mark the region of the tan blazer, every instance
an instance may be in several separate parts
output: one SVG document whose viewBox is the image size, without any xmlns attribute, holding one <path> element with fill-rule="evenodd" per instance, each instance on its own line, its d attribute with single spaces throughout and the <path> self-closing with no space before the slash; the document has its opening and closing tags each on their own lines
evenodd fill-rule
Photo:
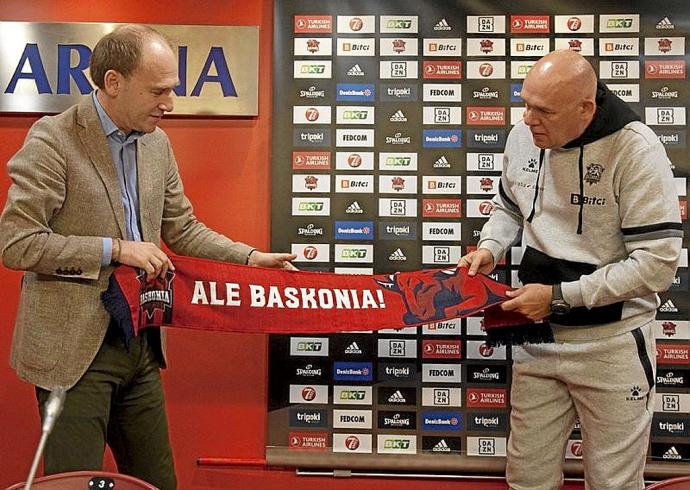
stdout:
<svg viewBox="0 0 690 490">
<path fill-rule="evenodd" d="M 91 96 L 61 114 L 40 119 L 30 130 L 23 146 L 7 165 L 12 182 L 0 223 L 0 251 L 5 266 L 24 271 L 19 306 L 13 339 L 11 362 L 19 377 L 40 387 L 73 386 L 84 373 L 94 358 L 103 340 L 109 320 L 100 300 L 100 293 L 106 289 L 112 267 L 101 268 L 102 237 L 125 237 L 124 211 L 115 167 Z M 144 240 L 158 244 L 162 240 L 177 254 L 244 263 L 251 248 L 214 232 L 198 222 L 184 193 L 177 166 L 168 138 L 161 129 L 138 139 L 137 157 L 141 231 Z"/>
</svg>

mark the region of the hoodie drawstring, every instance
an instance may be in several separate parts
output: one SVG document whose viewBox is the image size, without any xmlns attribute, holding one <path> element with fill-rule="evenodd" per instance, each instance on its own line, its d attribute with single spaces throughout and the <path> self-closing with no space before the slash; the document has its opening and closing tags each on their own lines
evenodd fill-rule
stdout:
<svg viewBox="0 0 690 490">
<path fill-rule="evenodd" d="M 542 148 L 540 151 L 538 171 L 536 180 L 535 189 L 531 211 L 527 219 L 527 222 L 531 223 L 534 217 L 535 213 L 536 202 L 538 197 L 539 191 L 539 182 L 542 169 L 545 152 Z"/>
<path fill-rule="evenodd" d="M 582 235 L 583 210 L 584 206 L 584 170 L 583 163 L 584 145 L 581 144 L 579 148 L 580 150 L 578 163 L 579 165 L 579 208 L 578 221 L 577 234 Z"/>
<path fill-rule="evenodd" d="M 579 170 L 579 207 L 577 233 L 578 235 L 582 235 L 583 210 L 584 208 L 584 168 L 583 164 L 584 152 L 584 145 L 580 145 L 579 150 L 578 168 Z M 541 148 L 540 153 L 538 170 L 534 194 L 531 211 L 527 219 L 527 223 L 531 223 L 534 217 L 539 191 L 539 183 L 545 154 L 545 150 Z"/>
</svg>

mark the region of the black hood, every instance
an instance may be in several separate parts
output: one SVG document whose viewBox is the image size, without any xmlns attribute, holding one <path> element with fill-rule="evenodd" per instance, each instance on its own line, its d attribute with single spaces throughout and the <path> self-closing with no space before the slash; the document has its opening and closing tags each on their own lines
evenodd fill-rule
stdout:
<svg viewBox="0 0 690 490">
<path fill-rule="evenodd" d="M 640 117 L 623 101 L 609 90 L 604 83 L 598 80 L 597 85 L 596 104 L 597 108 L 593 119 L 582 135 L 562 147 L 566 149 L 579 148 L 578 166 L 580 179 L 579 192 L 579 208 L 577 228 L 577 235 L 582 234 L 585 189 L 584 188 L 584 146 L 598 140 L 619 130 L 629 123 L 635 121 L 640 121 Z M 539 193 L 539 181 L 546 150 L 542 149 L 540 154 L 538 171 L 531 211 L 526 221 L 531 223 L 535 216 L 537 200 Z"/>
<path fill-rule="evenodd" d="M 594 118 L 582 135 L 575 139 L 564 145 L 563 148 L 574 148 L 588 144 L 611 134 L 619 130 L 629 123 L 635 121 L 640 121 L 641 119 L 626 103 L 608 89 L 606 85 L 598 80 L 597 87 L 596 101 L 597 109 Z"/>
</svg>

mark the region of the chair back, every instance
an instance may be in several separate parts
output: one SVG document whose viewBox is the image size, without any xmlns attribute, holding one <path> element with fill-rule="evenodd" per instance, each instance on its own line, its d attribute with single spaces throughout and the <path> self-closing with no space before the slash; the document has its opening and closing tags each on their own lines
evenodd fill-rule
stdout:
<svg viewBox="0 0 690 490">
<path fill-rule="evenodd" d="M 153 490 L 158 490 L 158 488 L 148 483 L 136 478 L 130 476 L 106 472 L 94 471 L 80 471 L 74 472 L 55 474 L 35 479 L 30 488 L 37 490 Z M 26 483 L 17 483 L 6 490 L 23 490 Z"/>
<path fill-rule="evenodd" d="M 657 482 L 647 487 L 646 486 L 646 490 L 690 490 L 690 476 L 681 476 Z"/>
</svg>

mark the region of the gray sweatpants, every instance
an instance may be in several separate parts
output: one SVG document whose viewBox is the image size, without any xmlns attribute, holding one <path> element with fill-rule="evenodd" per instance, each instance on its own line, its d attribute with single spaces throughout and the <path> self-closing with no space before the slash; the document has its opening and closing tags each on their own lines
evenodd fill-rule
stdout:
<svg viewBox="0 0 690 490">
<path fill-rule="evenodd" d="M 640 490 L 644 488 L 643 474 L 653 412 L 656 365 L 655 341 L 651 322 L 633 331 L 586 343 L 559 343 L 517 346 L 513 347 L 513 363 L 511 395 L 511 430 L 507 450 L 507 481 L 512 490 L 552 490 L 561 488 L 563 481 L 562 467 L 567 443 L 577 417 L 580 418 L 583 443 L 583 460 L 587 490 Z"/>
</svg>

